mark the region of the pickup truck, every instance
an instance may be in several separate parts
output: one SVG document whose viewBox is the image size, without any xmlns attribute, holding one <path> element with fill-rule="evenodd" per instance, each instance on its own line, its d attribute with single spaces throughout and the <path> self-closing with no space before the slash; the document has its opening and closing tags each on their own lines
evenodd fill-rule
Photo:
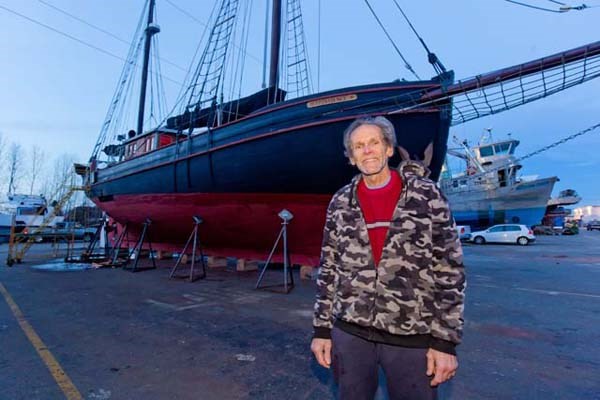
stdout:
<svg viewBox="0 0 600 400">
<path fill-rule="evenodd" d="M 95 234 L 97 229 L 96 227 L 84 227 L 77 223 L 73 222 L 61 222 L 52 227 L 48 227 L 41 230 L 34 228 L 25 228 L 22 233 L 24 236 L 32 236 L 36 242 L 55 240 L 63 240 L 67 241 L 72 240 L 76 240 L 91 241 Z"/>
</svg>

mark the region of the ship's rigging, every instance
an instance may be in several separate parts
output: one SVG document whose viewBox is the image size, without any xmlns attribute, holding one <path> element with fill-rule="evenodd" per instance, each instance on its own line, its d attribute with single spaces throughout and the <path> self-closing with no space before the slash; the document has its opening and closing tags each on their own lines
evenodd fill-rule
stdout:
<svg viewBox="0 0 600 400">
<path fill-rule="evenodd" d="M 564 13 L 573 10 L 580 11 L 587 10 L 596 6 L 591 6 L 584 3 L 577 5 L 569 5 L 566 3 L 554 0 L 547 0 L 548 2 L 553 3 L 554 6 L 558 5 L 559 7 L 551 8 L 539 6 L 521 1 L 511 0 L 503 0 L 512 4 L 532 9 L 540 11 L 555 13 Z"/>
<path fill-rule="evenodd" d="M 92 160 L 103 162 L 102 152 L 108 158 L 107 162 L 113 162 L 124 155 L 120 142 L 143 132 L 144 127 L 171 126 L 181 134 L 189 134 L 198 124 L 210 127 L 230 122 L 247 114 L 248 108 L 255 109 L 264 105 L 313 93 L 300 0 L 287 0 L 279 13 L 285 13 L 286 28 L 282 30 L 283 47 L 273 43 L 272 47 L 278 49 L 271 52 L 270 82 L 263 95 L 242 99 L 242 90 L 247 54 L 249 22 L 253 6 L 252 1 L 225 0 L 215 3 L 210 19 L 212 28 L 202 34 L 201 43 L 208 32 L 207 43 L 199 58 L 194 57 L 191 64 L 196 66 L 190 69 L 175 103 L 170 112 L 166 113 L 164 89 L 162 85 L 156 31 L 147 36 L 148 28 L 143 28 L 144 17 L 153 13 L 148 9 L 155 6 L 153 0 L 148 0 L 141 17 L 128 54 L 120 79 L 92 154 Z M 150 51 L 155 53 L 147 56 L 150 61 L 149 86 L 150 93 L 149 118 L 144 118 L 145 107 L 141 98 L 139 108 L 137 130 L 132 130 L 127 121 L 131 119 L 132 92 L 137 86 L 135 72 L 140 69 L 139 60 L 145 43 L 151 43 Z M 161 99 L 157 104 L 155 98 Z"/>
<path fill-rule="evenodd" d="M 205 243 L 208 252 L 242 257 L 260 257 L 270 243 L 269 234 L 277 225 L 276 215 L 283 207 L 297 215 L 289 237 L 297 246 L 292 257 L 298 262 L 313 263 L 317 259 L 323 218 L 331 193 L 347 182 L 355 171 L 347 164 L 340 147 L 343 129 L 351 120 L 363 115 L 386 115 L 396 128 L 398 142 L 412 156 L 420 157 L 428 145 L 432 145 L 431 178 L 437 180 L 446 154 L 449 125 L 510 109 L 599 76 L 600 42 L 594 43 L 541 59 L 455 82 L 453 72 L 443 67 L 407 19 L 439 74 L 432 79 L 413 81 L 403 80 L 337 88 L 323 93 L 312 93 L 299 0 L 274 0 L 270 18 L 270 54 L 264 58 L 269 65 L 269 83 L 260 91 L 242 97 L 245 51 L 249 36 L 247 28 L 253 1 L 218 0 L 206 33 L 206 42 L 176 106 L 158 123 L 124 133 L 131 125 L 119 125 L 114 118 L 120 108 L 113 104 L 88 168 L 89 197 L 120 224 L 139 234 L 147 217 L 152 219 L 154 233 L 165 248 L 175 245 L 186 233 L 185 227 L 192 215 L 201 215 L 210 234 Z M 132 60 L 125 68 L 116 97 L 126 98 L 121 93 L 127 86 Z M 149 22 L 143 31 L 148 43 L 154 40 L 157 29 L 148 17 Z M 140 53 L 141 42 L 135 41 L 131 55 Z M 146 59 L 156 59 L 144 51 Z"/>
<path fill-rule="evenodd" d="M 172 111 L 167 115 L 158 54 L 149 57 L 153 73 L 149 74 L 149 95 L 148 116 L 143 122 L 145 127 L 165 125 L 182 133 L 190 133 L 197 126 L 218 126 L 244 116 L 261 105 L 310 94 L 312 88 L 299 0 L 286 0 L 284 8 L 287 24 L 282 31 L 284 44 L 277 55 L 270 55 L 284 60 L 271 75 L 270 84 L 263 95 L 241 98 L 248 30 L 252 2 L 240 2 L 236 0 L 224 0 L 213 11 L 213 27 L 208 36 L 207 44 Z M 384 111 L 388 113 L 403 113 L 412 109 L 434 106 L 452 98 L 452 126 L 485 116 L 498 113 L 550 95 L 600 76 L 600 41 L 582 47 L 530 62 L 461 80 L 423 94 L 417 91 L 411 96 L 396 99 L 396 104 Z M 101 151 L 108 148 L 106 154 L 113 163 L 123 151 L 117 146 L 128 131 L 132 134 L 130 126 L 126 126 L 133 100 L 133 72 L 139 68 L 138 61 L 148 28 L 143 27 L 144 16 L 149 14 L 145 9 L 135 35 L 141 39 L 133 41 L 120 80 L 91 158 L 99 162 L 103 159 Z M 425 49 L 434 68 L 451 79 L 453 72 L 447 72 L 435 54 L 431 52 L 398 3 L 393 1 Z M 157 51 L 157 35 L 150 35 L 152 51 Z M 375 99 L 374 103 L 388 101 L 389 99 Z M 412 70 L 407 60 L 403 57 L 406 67 Z M 369 2 L 365 0 L 371 11 L 375 13 Z M 237 49 L 237 56 L 232 56 L 233 49 Z M 226 74 L 232 77 L 228 80 L 224 79 Z M 234 46 L 229 43 L 241 43 Z"/>
</svg>

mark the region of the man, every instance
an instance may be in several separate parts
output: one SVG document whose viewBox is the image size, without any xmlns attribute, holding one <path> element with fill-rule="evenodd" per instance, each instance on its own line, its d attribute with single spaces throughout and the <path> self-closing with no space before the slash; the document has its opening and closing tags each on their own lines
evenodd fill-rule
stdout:
<svg viewBox="0 0 600 400">
<path fill-rule="evenodd" d="M 425 178 L 429 172 L 426 165 L 409 159 L 407 155 L 396 171 L 389 168 L 388 160 L 393 155 L 396 139 L 393 125 L 383 117 L 356 119 L 344 133 L 344 145 L 351 164 L 359 168 L 360 174 L 334 195 L 328 208 L 324 232 L 314 320 L 314 337 L 310 348 L 321 366 L 332 368 L 341 399 L 373 399 L 378 386 L 378 371 L 380 365 L 386 376 L 388 392 L 391 399 L 436 399 L 438 385 L 452 378 L 458 366 L 455 349 L 462 337 L 464 292 L 465 282 L 461 245 L 446 201 L 433 181 Z"/>
</svg>

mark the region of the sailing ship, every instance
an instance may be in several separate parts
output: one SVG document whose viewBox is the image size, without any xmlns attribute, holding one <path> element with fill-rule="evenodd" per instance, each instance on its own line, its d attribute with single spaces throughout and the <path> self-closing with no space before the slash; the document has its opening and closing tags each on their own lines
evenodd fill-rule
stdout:
<svg viewBox="0 0 600 400">
<path fill-rule="evenodd" d="M 85 174 L 88 196 L 135 239 L 142 232 L 144 221 L 152 220 L 150 233 L 154 248 L 180 249 L 192 228 L 192 216 L 202 217 L 201 242 L 206 254 L 258 259 L 266 258 L 280 228 L 279 211 L 287 208 L 294 216 L 288 227 L 288 240 L 292 263 L 317 264 L 326 208 L 332 194 L 356 173 L 348 164 L 343 152 L 342 134 L 346 126 L 357 117 L 385 115 L 395 125 L 399 144 L 414 158 L 422 158 L 426 147 L 432 143 L 431 178 L 437 181 L 446 154 L 449 126 L 483 116 L 509 109 L 599 76 L 600 41 L 542 59 L 456 82 L 452 71 L 447 71 L 435 56 L 427 50 L 437 75 L 430 80 L 396 81 L 341 88 L 320 93 L 309 93 L 300 4 L 298 0 L 287 0 L 283 13 L 281 0 L 273 0 L 271 11 L 269 81 L 262 90 L 244 97 L 240 95 L 225 100 L 224 71 L 237 71 L 230 62 L 232 34 L 242 1 L 220 0 L 215 8 L 206 46 L 189 79 L 188 89 L 180 96 L 179 107 L 154 128 L 143 130 L 148 67 L 154 59 L 149 54 L 154 37 L 160 30 L 153 20 L 155 0 L 148 0 L 144 13 L 146 24 L 140 30 L 140 40 L 135 40 Z M 134 131 L 117 121 L 138 55 L 144 48 L 137 127 Z M 287 91 L 281 87 L 284 75 L 281 57 L 287 50 L 287 71 L 295 71 L 287 80 Z M 287 46 L 281 44 L 281 31 L 286 32 Z M 539 85 L 543 80 L 544 89 L 540 94 Z"/>
<path fill-rule="evenodd" d="M 494 141 L 489 130 L 487 134 L 483 136 L 477 146 L 469 147 L 466 142 L 459 142 L 461 149 L 449 149 L 448 154 L 465 161 L 465 170 L 455 175 L 444 165 L 440 187 L 448 199 L 453 214 L 457 224 L 468 225 L 474 228 L 486 228 L 495 224 L 516 223 L 531 226 L 541 223 L 557 177 L 542 178 L 521 176 L 522 165 L 515 156 L 515 151 L 521 142 L 513 139 Z"/>
</svg>

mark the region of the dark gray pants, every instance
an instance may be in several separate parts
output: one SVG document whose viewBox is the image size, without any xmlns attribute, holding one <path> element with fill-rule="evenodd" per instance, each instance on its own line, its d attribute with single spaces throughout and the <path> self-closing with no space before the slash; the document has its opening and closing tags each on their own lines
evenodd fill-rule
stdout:
<svg viewBox="0 0 600 400">
<path fill-rule="evenodd" d="M 383 370 L 386 378 L 388 392 L 390 400 L 437 400 L 437 389 L 430 386 L 431 377 L 426 376 L 427 366 L 426 353 L 428 349 L 411 348 L 375 343 L 347 333 L 334 326 L 332 333 L 332 367 L 334 379 L 338 386 L 340 400 L 370 400 L 374 398 L 378 387 L 378 381 L 379 365 Z"/>
</svg>

